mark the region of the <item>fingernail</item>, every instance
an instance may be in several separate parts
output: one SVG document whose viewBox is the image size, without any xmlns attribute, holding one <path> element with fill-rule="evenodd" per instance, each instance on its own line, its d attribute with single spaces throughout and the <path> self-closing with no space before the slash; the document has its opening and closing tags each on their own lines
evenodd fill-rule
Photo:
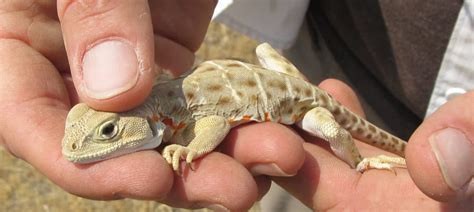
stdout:
<svg viewBox="0 0 474 212">
<path fill-rule="evenodd" d="M 435 155 L 445 181 L 450 188 L 456 191 L 460 189 L 470 181 L 474 172 L 474 148 L 472 144 L 465 135 L 464 133 L 452 128 L 447 128 L 437 132 L 428 139 Z"/>
<path fill-rule="evenodd" d="M 221 212 L 219 211 L 225 212 L 230 211 L 230 210 L 219 204 L 212 204 L 205 207 L 213 211 L 217 211 Z"/>
<path fill-rule="evenodd" d="M 215 204 L 204 202 L 197 202 L 195 206 L 199 208 L 207 208 L 213 211 L 231 211 L 225 207 L 224 206 L 219 204 Z"/>
<path fill-rule="evenodd" d="M 273 176 L 280 176 L 284 177 L 293 176 L 293 175 L 286 173 L 278 166 L 274 163 L 266 163 L 262 164 L 257 164 L 253 166 L 250 168 L 250 172 L 254 175 L 261 175 L 263 174 Z"/>
<path fill-rule="evenodd" d="M 106 99 L 115 96 L 128 90 L 137 84 L 138 77 L 138 60 L 134 48 L 129 44 L 122 41 L 114 40 L 109 40 L 94 46 L 85 53 L 83 60 L 83 75 L 85 86 L 86 95 L 92 98 L 99 99 Z"/>
</svg>

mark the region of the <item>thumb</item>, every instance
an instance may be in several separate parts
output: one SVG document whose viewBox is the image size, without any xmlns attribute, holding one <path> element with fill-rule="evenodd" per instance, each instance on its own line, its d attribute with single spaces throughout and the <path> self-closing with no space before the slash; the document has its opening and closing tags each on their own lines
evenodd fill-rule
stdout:
<svg viewBox="0 0 474 212">
<path fill-rule="evenodd" d="M 110 111 L 121 111 L 129 109 L 141 104 L 151 91 L 155 74 L 153 70 L 154 64 L 153 31 L 148 1 L 144 0 L 130 1 L 126 0 L 108 1 L 86 1 L 58 0 L 58 15 L 60 19 L 74 83 L 80 98 L 93 108 Z"/>
<path fill-rule="evenodd" d="M 424 121 L 410 139 L 406 151 L 407 166 L 411 176 L 418 187 L 427 195 L 437 200 L 442 201 L 456 202 L 463 201 L 469 204 L 474 198 L 474 108 L 474 90 L 450 101 L 444 105 L 436 112 Z"/>
</svg>

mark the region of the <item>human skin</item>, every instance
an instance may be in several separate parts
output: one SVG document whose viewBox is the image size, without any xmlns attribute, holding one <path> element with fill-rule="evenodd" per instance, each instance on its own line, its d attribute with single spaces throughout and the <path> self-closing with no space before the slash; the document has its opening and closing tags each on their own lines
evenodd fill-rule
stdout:
<svg viewBox="0 0 474 212">
<path fill-rule="evenodd" d="M 233 211 L 246 210 L 267 191 L 272 178 L 290 191 L 307 205 L 318 210 L 331 208 L 372 206 L 377 207 L 399 207 L 400 204 L 384 206 L 391 201 L 378 200 L 385 197 L 402 203 L 407 207 L 440 207 L 440 203 L 430 199 L 416 187 L 436 198 L 448 201 L 463 200 L 466 205 L 472 197 L 472 189 L 461 190 L 456 195 L 445 183 L 427 139 L 432 134 L 442 128 L 448 126 L 461 130 L 469 140 L 473 141 L 473 130 L 472 93 L 454 100 L 432 118 L 427 120 L 413 136 L 407 149 L 408 170 L 415 183 L 411 179 L 406 170 L 397 169 L 397 175 L 386 171 L 369 171 L 361 175 L 350 168 L 327 150 L 327 143 L 307 137 L 303 138 L 292 128 L 272 123 L 250 124 L 239 127 L 232 131 L 218 152 L 214 152 L 195 162 L 196 171 L 186 170 L 181 177 L 176 175 L 157 151 L 144 151 L 88 165 L 75 165 L 65 160 L 61 154 L 61 141 L 64 131 L 65 118 L 69 109 L 80 100 L 97 109 L 115 111 L 124 111 L 140 104 L 149 92 L 158 69 L 154 65 L 177 75 L 190 67 L 194 58 L 193 53 L 199 46 L 204 36 L 215 1 L 197 0 L 191 4 L 183 0 L 132 1 L 121 0 L 113 1 L 30 1 L 18 0 L 0 2 L 0 143 L 11 153 L 29 163 L 55 183 L 70 193 L 89 198 L 106 200 L 124 198 L 149 199 L 179 207 L 194 208 L 198 207 L 225 208 Z M 329 80 L 320 86 L 356 112 L 363 113 L 355 96 L 348 87 L 337 81 Z M 358 143 L 363 155 L 382 154 L 380 150 Z M 106 48 L 111 46 L 116 50 L 125 52 L 123 56 L 109 57 L 101 53 L 113 54 Z M 113 64 L 97 62 L 112 60 Z M 119 78 L 107 82 L 110 76 Z M 95 79 L 101 79 L 100 84 L 94 84 Z M 124 58 L 128 55 L 136 58 Z M 122 90 L 113 87 L 122 86 Z"/>
<path fill-rule="evenodd" d="M 362 174 L 356 173 L 335 157 L 331 152 L 328 145 L 319 140 L 305 136 L 307 142 L 303 144 L 306 154 L 305 162 L 298 174 L 291 178 L 277 177 L 272 179 L 308 206 L 318 211 L 332 209 L 338 211 L 344 209 L 357 209 L 418 211 L 418 210 L 431 211 L 439 210 L 454 211 L 472 211 L 474 204 L 474 183 L 472 177 L 474 173 L 474 146 L 472 142 L 474 138 L 474 111 L 472 107 L 474 100 L 474 92 L 471 91 L 450 101 L 422 123 L 410 139 L 405 153 L 408 169 L 395 169 L 395 173 L 383 170 L 370 170 Z M 346 85 L 336 80 L 325 80 L 319 86 L 329 92 L 344 105 L 353 111 L 363 115 L 363 111 L 353 91 Z M 363 156 L 372 156 L 386 153 L 376 148 L 357 141 L 357 144 Z M 438 160 L 433 149 L 438 135 L 441 143 L 450 143 L 450 145 L 439 145 L 438 151 L 447 156 Z M 441 171 L 439 164 L 444 164 L 448 170 L 444 176 Z M 448 184 L 446 178 L 450 179 Z"/>
</svg>

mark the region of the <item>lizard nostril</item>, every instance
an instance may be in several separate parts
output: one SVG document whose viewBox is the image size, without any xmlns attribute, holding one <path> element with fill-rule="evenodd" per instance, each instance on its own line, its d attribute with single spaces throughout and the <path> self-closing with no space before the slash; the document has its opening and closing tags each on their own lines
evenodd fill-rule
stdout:
<svg viewBox="0 0 474 212">
<path fill-rule="evenodd" d="M 77 144 L 76 143 L 72 143 L 71 148 L 73 149 L 71 150 L 76 150 L 77 148 Z"/>
</svg>

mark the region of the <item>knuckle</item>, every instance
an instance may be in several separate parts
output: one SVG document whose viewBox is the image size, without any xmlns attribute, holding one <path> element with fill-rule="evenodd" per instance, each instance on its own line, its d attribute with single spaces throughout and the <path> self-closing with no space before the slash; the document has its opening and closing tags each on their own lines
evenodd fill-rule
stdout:
<svg viewBox="0 0 474 212">
<path fill-rule="evenodd" d="M 27 40 L 26 36 L 27 30 L 32 23 L 34 19 L 34 17 L 38 15 L 37 5 L 30 1 L 0 1 L 0 38 L 8 38 L 19 39 L 25 41 Z"/>
<path fill-rule="evenodd" d="M 14 11 L 25 10 L 31 7 L 31 6 L 34 2 L 30 0 L 30 1 L 13 0 L 11 1 L 0 1 L 0 11 L 5 12 L 10 11 Z"/>
<path fill-rule="evenodd" d="M 66 18 L 71 17 L 76 21 L 87 19 L 91 17 L 96 17 L 101 16 L 108 13 L 113 10 L 119 6 L 120 1 L 116 0 L 64 0 L 58 2 L 58 14 L 60 19 L 63 20 Z"/>
</svg>

